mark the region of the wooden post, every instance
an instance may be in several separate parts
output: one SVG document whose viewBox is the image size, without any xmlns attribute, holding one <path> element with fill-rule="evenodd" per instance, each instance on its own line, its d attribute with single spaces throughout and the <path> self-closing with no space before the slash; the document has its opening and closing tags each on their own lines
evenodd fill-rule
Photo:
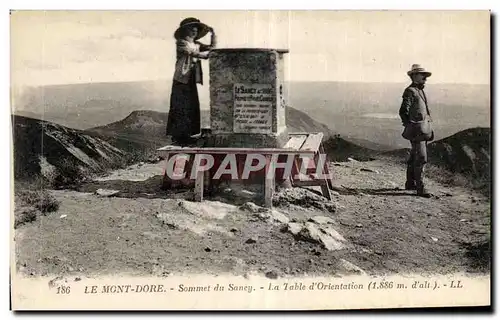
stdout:
<svg viewBox="0 0 500 320">
<path fill-rule="evenodd" d="M 167 173 L 167 166 L 170 155 L 171 154 L 167 153 L 165 155 L 165 161 L 164 172 L 162 184 L 161 190 L 168 190 L 170 189 L 172 184 L 172 180 L 170 178 Z"/>
<path fill-rule="evenodd" d="M 316 153 L 314 157 L 315 171 L 316 171 L 314 175 L 316 181 L 316 179 L 321 181 L 321 188 L 323 196 L 329 200 L 333 200 L 332 199 L 328 183 L 328 181 L 325 177 L 326 174 L 325 169 L 326 163 L 326 159 L 323 159 L 324 163 L 320 164 L 321 160 L 320 160 L 322 156 L 320 152 L 316 152 Z M 322 170 L 321 176 L 319 176 L 318 170 Z"/>
<path fill-rule="evenodd" d="M 325 161 L 324 166 L 324 172 L 328 175 L 327 180 L 329 188 L 333 190 L 334 189 L 333 176 L 330 171 L 328 167 L 328 161 Z M 322 142 L 320 145 L 320 153 L 325 154 L 325 158 L 326 156 L 326 155 L 323 144 Z M 329 159 L 324 159 L 327 160 Z"/>
<path fill-rule="evenodd" d="M 272 166 L 272 161 L 271 163 L 272 156 L 270 155 L 266 155 L 265 177 L 265 207 L 269 207 L 268 208 L 272 207 L 272 203 L 274 192 L 275 185 L 275 181 L 274 172 L 269 178 L 268 174 L 268 171 L 272 169 L 275 170 Z"/>
<path fill-rule="evenodd" d="M 196 168 L 196 176 L 194 192 L 194 200 L 198 202 L 200 202 L 203 200 L 204 186 L 205 175 L 205 171 L 198 170 L 198 168 Z"/>
</svg>

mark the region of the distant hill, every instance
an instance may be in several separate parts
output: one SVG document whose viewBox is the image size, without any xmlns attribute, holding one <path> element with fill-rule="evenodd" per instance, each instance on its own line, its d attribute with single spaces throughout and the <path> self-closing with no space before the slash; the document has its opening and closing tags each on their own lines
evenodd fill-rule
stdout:
<svg viewBox="0 0 500 320">
<path fill-rule="evenodd" d="M 139 110 L 132 112 L 123 119 L 106 125 L 88 129 L 87 132 L 95 132 L 104 135 L 111 136 L 115 135 L 137 139 L 141 139 L 145 142 L 156 141 L 166 141 L 165 135 L 168 113 L 149 110 Z M 305 113 L 293 108 L 289 108 L 286 116 L 288 127 L 291 132 L 322 132 L 326 135 L 332 134 L 331 130 L 325 125 L 312 119 Z M 210 115 L 208 110 L 202 110 L 202 127 L 210 127 Z"/>
<path fill-rule="evenodd" d="M 331 136 L 325 139 L 324 143 L 324 147 L 330 161 L 337 161 L 339 162 L 348 161 L 348 157 L 349 158 L 359 161 L 368 161 L 376 159 L 377 155 L 379 155 L 379 151 L 370 149 L 357 144 L 347 140 L 339 135 L 334 135 L 336 136 Z"/>
<path fill-rule="evenodd" d="M 365 139 L 353 138 L 355 137 L 347 136 L 342 136 L 343 139 L 355 145 L 357 145 L 363 147 L 367 149 L 378 151 L 387 151 L 395 149 L 392 146 L 378 143 Z"/>
<path fill-rule="evenodd" d="M 289 107 L 287 109 L 286 119 L 288 130 L 291 132 L 322 132 L 326 135 L 329 135 L 333 133 L 329 126 L 325 124 L 313 119 L 306 113 L 295 108 Z"/>
<path fill-rule="evenodd" d="M 101 134 L 114 136 L 114 135 L 138 139 L 147 142 L 153 139 L 156 141 L 163 141 L 165 138 L 165 132 L 168 114 L 168 113 L 146 110 L 141 110 L 137 111 L 134 111 L 121 120 L 97 127 L 85 130 L 89 132 L 96 132 Z"/>
<path fill-rule="evenodd" d="M 381 146 L 396 149 L 406 147 L 407 143 L 401 136 L 402 127 L 397 115 L 403 90 L 408 84 L 384 83 L 314 82 L 289 82 L 287 101 L 290 106 L 307 114 L 310 118 L 326 125 L 332 131 L 359 142 L 367 141 Z M 145 110 L 168 112 L 170 96 L 171 84 L 168 80 L 114 83 L 96 83 L 57 85 L 26 88 L 13 98 L 13 113 L 49 121 L 76 129 L 87 129 L 102 126 L 122 120 L 134 111 Z M 436 138 L 441 139 L 463 130 L 474 127 L 488 127 L 490 123 L 490 87 L 486 85 L 456 84 L 440 84 L 428 83 L 427 90 L 436 131 Z M 209 86 L 199 86 L 199 93 L 202 110 L 209 110 Z M 302 127 L 301 120 L 291 126 Z M 203 122 L 208 123 L 205 116 Z"/>
<path fill-rule="evenodd" d="M 14 172 L 14 179 L 29 180 L 39 176 L 56 185 L 62 185 L 73 182 L 92 174 L 101 172 L 105 170 L 122 164 L 126 156 L 125 152 L 113 146 L 97 136 L 90 136 L 78 130 L 72 129 L 45 121 L 19 116 L 12 116 L 13 134 Z"/>
</svg>

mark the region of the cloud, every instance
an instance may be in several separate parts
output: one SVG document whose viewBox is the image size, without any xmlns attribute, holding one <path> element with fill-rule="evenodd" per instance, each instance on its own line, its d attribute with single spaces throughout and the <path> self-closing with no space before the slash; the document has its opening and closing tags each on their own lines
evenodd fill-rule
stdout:
<svg viewBox="0 0 500 320">
<path fill-rule="evenodd" d="M 67 44 L 71 53 L 68 57 L 71 62 L 82 63 L 97 61 L 104 62 L 140 62 L 155 61 L 161 55 L 167 55 L 168 49 L 172 45 L 161 40 L 144 37 L 138 37 L 136 33 L 131 35 L 124 33 L 104 36 L 91 39 L 79 40 L 72 40 Z"/>
<path fill-rule="evenodd" d="M 51 70 L 60 68 L 60 65 L 53 63 L 55 64 L 48 63 L 44 61 L 32 60 L 24 60 L 23 63 L 23 65 L 27 68 L 39 70 Z"/>
</svg>

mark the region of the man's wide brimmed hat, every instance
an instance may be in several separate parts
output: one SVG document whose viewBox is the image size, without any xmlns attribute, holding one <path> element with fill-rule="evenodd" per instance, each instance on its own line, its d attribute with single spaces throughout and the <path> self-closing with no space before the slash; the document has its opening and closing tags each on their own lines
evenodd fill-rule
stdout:
<svg viewBox="0 0 500 320">
<path fill-rule="evenodd" d="M 419 64 L 413 64 L 411 70 L 406 73 L 410 76 L 413 74 L 415 74 L 420 73 L 425 75 L 428 77 L 432 75 L 433 74 L 429 71 L 428 71 Z"/>
<path fill-rule="evenodd" d="M 182 29 L 186 28 L 187 27 L 196 26 L 198 29 L 198 34 L 196 38 L 197 39 L 199 39 L 203 37 L 208 33 L 209 29 L 209 27 L 198 19 L 193 17 L 189 17 L 182 20 L 178 29 L 175 31 L 174 36 L 176 39 L 180 39 Z"/>
</svg>

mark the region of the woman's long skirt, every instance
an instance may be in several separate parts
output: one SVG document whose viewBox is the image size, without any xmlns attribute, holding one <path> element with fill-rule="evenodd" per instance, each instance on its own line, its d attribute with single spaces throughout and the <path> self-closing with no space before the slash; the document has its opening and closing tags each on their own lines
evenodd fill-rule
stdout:
<svg viewBox="0 0 500 320">
<path fill-rule="evenodd" d="M 173 142 L 184 142 L 189 141 L 190 136 L 195 135 L 200 133 L 201 120 L 200 117 L 200 105 L 197 87 L 194 76 L 192 76 L 188 84 L 186 84 L 173 80 L 170 103 L 170 108 L 167 121 L 166 136 L 172 136 Z"/>
</svg>

